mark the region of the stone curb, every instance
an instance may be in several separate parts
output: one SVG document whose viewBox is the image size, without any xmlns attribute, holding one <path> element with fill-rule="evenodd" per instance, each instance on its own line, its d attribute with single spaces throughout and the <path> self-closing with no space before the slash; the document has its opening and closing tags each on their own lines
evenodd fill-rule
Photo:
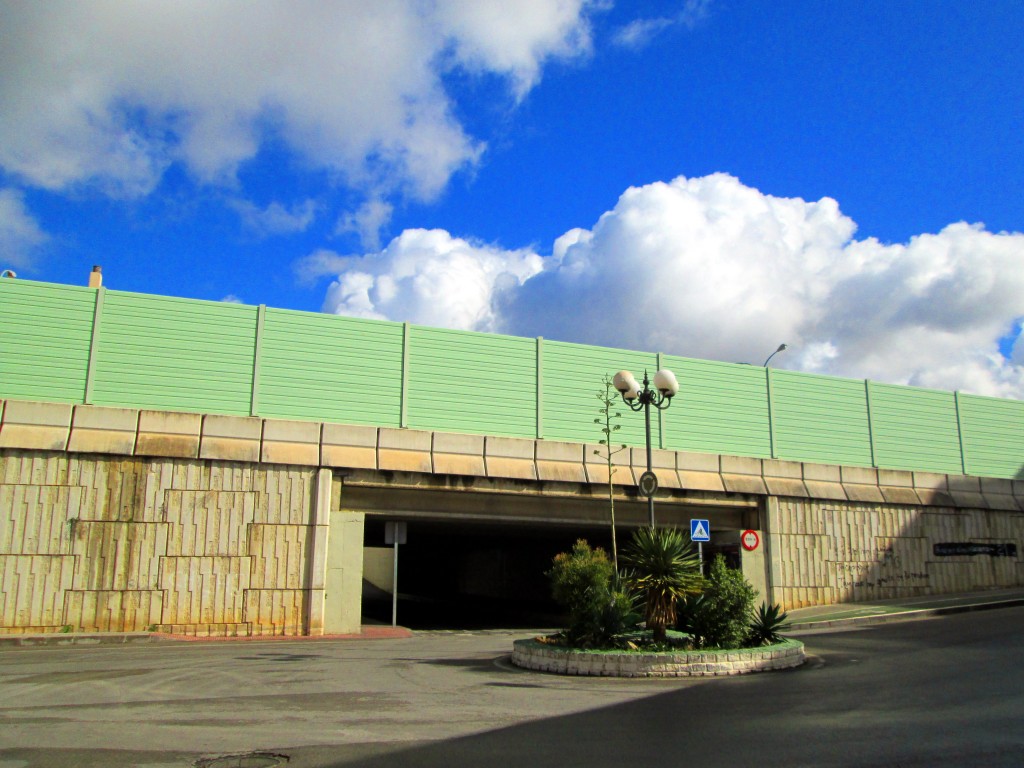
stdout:
<svg viewBox="0 0 1024 768">
<path fill-rule="evenodd" d="M 414 633 L 405 627 L 386 627 L 368 626 L 361 633 L 308 636 L 310 635 L 263 635 L 226 637 L 222 636 L 197 636 L 150 632 L 122 633 L 60 633 L 0 635 L 0 647 L 47 647 L 117 645 L 147 643 L 207 642 L 253 642 L 264 641 L 275 642 L 298 641 L 365 640 L 390 639 L 403 639 L 413 637 Z"/>
<path fill-rule="evenodd" d="M 1014 598 L 1006 600 L 924 609 L 909 610 L 883 614 L 813 621 L 795 622 L 789 627 L 789 631 L 805 631 L 817 629 L 886 624 L 902 621 L 910 621 L 930 617 L 1021 606 L 1024 605 L 1024 598 Z"/>
<path fill-rule="evenodd" d="M 638 678 L 643 677 L 694 677 L 729 676 L 796 667 L 804 663 L 806 657 L 803 643 L 797 640 L 788 639 L 782 643 L 761 648 L 728 650 L 702 650 L 671 652 L 634 653 L 622 652 L 591 652 L 545 645 L 531 639 L 514 641 L 511 663 L 522 668 L 565 675 Z"/>
</svg>

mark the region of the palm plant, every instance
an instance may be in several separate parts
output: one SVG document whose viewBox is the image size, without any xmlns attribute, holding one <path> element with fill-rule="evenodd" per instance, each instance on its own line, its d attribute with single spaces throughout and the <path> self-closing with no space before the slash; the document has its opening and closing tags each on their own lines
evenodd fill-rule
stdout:
<svg viewBox="0 0 1024 768">
<path fill-rule="evenodd" d="M 783 638 L 780 633 L 790 628 L 787 612 L 783 612 L 778 604 L 768 606 L 763 602 L 752 618 L 749 628 L 749 644 L 753 646 L 767 645 L 782 642 Z"/>
<path fill-rule="evenodd" d="M 625 576 L 626 583 L 643 597 L 647 627 L 652 632 L 654 642 L 666 642 L 666 627 L 676 624 L 676 600 L 686 595 L 700 592 L 703 586 L 698 557 L 688 537 L 676 528 L 646 528 L 637 529 L 623 553 L 623 560 L 630 569 Z"/>
</svg>

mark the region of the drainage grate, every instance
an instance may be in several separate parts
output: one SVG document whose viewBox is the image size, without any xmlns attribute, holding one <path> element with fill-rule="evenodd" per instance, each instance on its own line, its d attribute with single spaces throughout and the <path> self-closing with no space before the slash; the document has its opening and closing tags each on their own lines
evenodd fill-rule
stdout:
<svg viewBox="0 0 1024 768">
<path fill-rule="evenodd" d="M 251 752 L 240 754 L 198 759 L 194 764 L 194 768 L 271 768 L 290 762 L 287 755 L 264 752 Z"/>
</svg>

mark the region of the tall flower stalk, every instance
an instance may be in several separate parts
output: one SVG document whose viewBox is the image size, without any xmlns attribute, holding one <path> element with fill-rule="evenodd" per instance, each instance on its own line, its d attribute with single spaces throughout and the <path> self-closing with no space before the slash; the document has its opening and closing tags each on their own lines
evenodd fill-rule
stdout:
<svg viewBox="0 0 1024 768">
<path fill-rule="evenodd" d="M 599 441 L 603 448 L 594 450 L 594 454 L 606 460 L 608 473 L 608 494 L 611 526 L 612 560 L 616 575 L 619 571 L 616 531 L 613 477 L 616 471 L 612 457 L 628 448 L 624 443 L 617 448 L 612 448 L 612 434 L 622 428 L 618 422 L 623 414 L 612 407 L 618 402 L 617 392 L 614 388 L 612 378 L 606 374 L 603 379 L 603 390 L 597 392 L 597 397 L 601 404 L 599 411 L 600 417 L 594 419 L 604 437 Z"/>
</svg>

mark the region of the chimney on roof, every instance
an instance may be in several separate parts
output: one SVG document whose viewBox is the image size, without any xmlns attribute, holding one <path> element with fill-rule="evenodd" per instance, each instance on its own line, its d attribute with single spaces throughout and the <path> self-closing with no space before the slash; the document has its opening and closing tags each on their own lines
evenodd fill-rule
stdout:
<svg viewBox="0 0 1024 768">
<path fill-rule="evenodd" d="M 91 288 L 98 288 L 102 286 L 102 266 L 96 265 L 92 267 L 92 271 L 89 276 L 88 286 Z"/>
</svg>

